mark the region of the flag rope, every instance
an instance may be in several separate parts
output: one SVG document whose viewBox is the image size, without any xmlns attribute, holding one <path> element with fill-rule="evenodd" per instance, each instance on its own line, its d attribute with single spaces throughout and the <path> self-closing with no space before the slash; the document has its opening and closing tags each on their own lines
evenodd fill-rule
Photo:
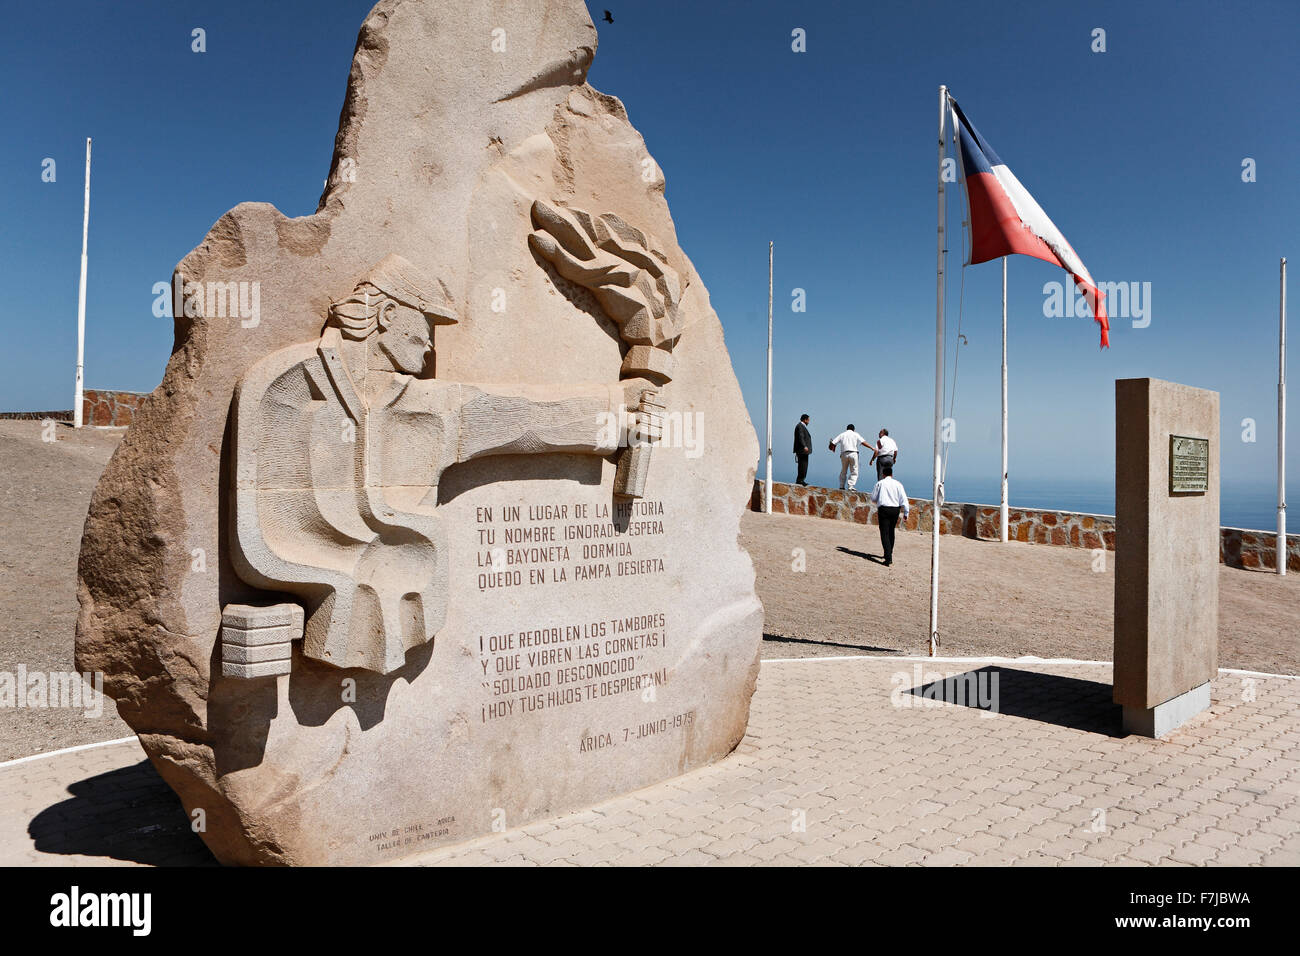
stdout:
<svg viewBox="0 0 1300 956">
<path fill-rule="evenodd" d="M 953 422 L 954 418 L 957 376 L 962 334 L 965 266 L 963 265 L 961 272 L 961 279 L 959 295 L 959 305 L 958 328 L 954 350 L 954 357 L 952 379 L 952 386 L 949 403 L 948 420 Z M 946 481 L 946 473 L 951 442 L 944 442 L 944 446 L 940 479 L 941 489 Z"/>
<path fill-rule="evenodd" d="M 968 220 L 963 220 L 963 261 L 960 274 L 958 327 L 955 339 L 951 395 L 949 401 L 948 419 L 952 421 L 954 416 L 958 365 L 962 338 L 962 325 L 964 313 L 964 289 L 965 273 L 969 256 L 968 244 L 970 240 Z M 945 442 L 943 447 L 942 462 L 940 473 L 940 488 L 942 494 L 945 484 L 950 442 Z M 945 250 L 945 275 L 947 254 Z"/>
</svg>

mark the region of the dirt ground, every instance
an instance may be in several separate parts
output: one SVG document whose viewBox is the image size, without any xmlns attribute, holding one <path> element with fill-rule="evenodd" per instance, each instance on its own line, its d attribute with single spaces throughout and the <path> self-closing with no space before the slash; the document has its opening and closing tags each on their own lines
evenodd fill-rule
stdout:
<svg viewBox="0 0 1300 956">
<path fill-rule="evenodd" d="M 78 607 L 76 598 L 77 562 L 82 530 L 93 487 L 124 432 L 54 425 L 55 442 L 44 441 L 41 421 L 0 421 L 0 670 L 15 674 L 20 664 L 30 673 L 70 672 L 73 667 L 73 641 Z M 105 699 L 100 717 L 87 717 L 82 710 L 67 708 L 0 708 L 0 760 L 81 744 L 131 735 L 129 727 L 118 718 L 113 701 Z"/>
<path fill-rule="evenodd" d="M 742 517 L 741 542 L 755 562 L 759 594 L 765 606 L 764 657 L 799 657 L 832 653 L 926 654 L 929 610 L 930 536 L 916 532 L 898 531 L 892 568 L 871 559 L 882 555 L 878 528 L 825 519 L 748 513 Z M 988 542 L 952 536 L 940 536 L 940 656 L 1028 656 L 1112 660 L 1113 554 L 1107 553 L 1104 570 L 1094 570 L 1092 551 L 1046 545 Z M 1286 674 L 1300 674 L 1300 577 L 1220 566 L 1219 666 Z M 806 570 L 797 571 L 795 549 L 803 549 Z"/>
<path fill-rule="evenodd" d="M 755 562 L 758 592 L 766 610 L 764 658 L 851 654 L 924 654 L 926 647 L 929 582 L 929 537 L 900 530 L 893 567 L 887 568 L 868 556 L 881 554 L 877 528 L 815 518 L 744 514 L 740 538 Z M 55 426 L 56 442 L 43 442 L 40 421 L 0 421 L 0 671 L 71 671 L 76 613 L 76 565 L 81 532 L 93 487 L 123 432 Z M 1026 656 L 1111 660 L 1113 569 L 1109 554 L 1104 571 L 1094 571 L 1091 551 L 1041 545 L 993 543 L 943 536 L 940 623 L 942 656 Z M 1300 674 L 1300 574 L 1279 579 L 1271 573 L 1220 568 L 1220 665 L 1275 673 Z M 71 708 L 0 708 L 0 760 L 131 734 L 107 699 L 101 716 L 92 719 Z M 796 570 L 796 549 L 802 549 L 804 570 Z"/>
</svg>

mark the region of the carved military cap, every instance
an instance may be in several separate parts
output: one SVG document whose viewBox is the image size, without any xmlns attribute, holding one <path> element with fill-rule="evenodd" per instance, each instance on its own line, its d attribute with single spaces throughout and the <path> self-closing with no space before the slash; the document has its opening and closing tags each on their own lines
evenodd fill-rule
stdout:
<svg viewBox="0 0 1300 956">
<path fill-rule="evenodd" d="M 409 261 L 397 254 L 389 254 L 371 269 L 363 280 L 398 303 L 420 311 L 432 319 L 435 324 L 454 324 L 458 322 L 458 317 L 438 283 L 428 279 Z"/>
</svg>

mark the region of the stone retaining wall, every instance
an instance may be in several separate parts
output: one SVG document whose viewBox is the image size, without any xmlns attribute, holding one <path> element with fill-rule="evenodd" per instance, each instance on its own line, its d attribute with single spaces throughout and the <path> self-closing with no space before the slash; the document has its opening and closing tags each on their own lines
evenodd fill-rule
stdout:
<svg viewBox="0 0 1300 956">
<path fill-rule="evenodd" d="M 7 412 L 0 412 L 0 420 L 39 420 L 43 421 L 47 419 L 58 422 L 70 422 L 74 419 L 72 410 L 53 411 Z"/>
<path fill-rule="evenodd" d="M 1115 516 L 1036 509 L 1010 508 L 1009 513 L 1009 537 L 1016 541 L 1093 549 L 1115 550 Z M 867 493 L 773 482 L 773 513 L 811 516 L 870 524 L 879 524 Z M 1221 531 L 1220 559 L 1228 566 L 1242 568 L 1275 568 L 1275 533 L 1223 527 Z M 999 506 L 946 502 L 940 508 L 940 533 L 985 540 L 999 539 Z M 910 530 L 932 531 L 930 499 L 909 498 L 911 513 L 903 525 Z M 1288 535 L 1287 569 L 1300 571 L 1300 535 Z M 755 479 L 750 510 L 763 511 L 764 483 Z"/>
<path fill-rule="evenodd" d="M 1222 562 L 1232 567 L 1256 569 L 1276 569 L 1276 532 L 1222 527 L 1220 555 Z M 1300 571 L 1300 535 L 1288 534 L 1286 567 L 1290 571 Z"/>
<path fill-rule="evenodd" d="M 140 393 L 115 390 L 87 389 L 83 393 L 83 421 L 84 425 L 101 427 L 112 426 L 122 427 L 131 425 L 136 410 L 148 393 Z"/>
</svg>

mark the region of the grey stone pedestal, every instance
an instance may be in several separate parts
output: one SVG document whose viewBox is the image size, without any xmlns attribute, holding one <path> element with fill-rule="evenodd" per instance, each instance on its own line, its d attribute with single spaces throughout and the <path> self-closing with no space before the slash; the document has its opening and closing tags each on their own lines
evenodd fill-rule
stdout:
<svg viewBox="0 0 1300 956">
<path fill-rule="evenodd" d="M 1164 736 L 1210 706 L 1210 683 L 1206 682 L 1193 689 L 1153 707 L 1145 708 L 1123 706 L 1123 728 L 1126 733 L 1158 738 Z"/>
<path fill-rule="evenodd" d="M 1155 379 L 1129 379 L 1116 381 L 1116 541 L 1114 607 L 1114 701 L 1122 706 L 1125 731 L 1155 737 L 1164 735 L 1210 705 L 1210 683 L 1217 674 L 1219 551 L 1219 394 Z"/>
</svg>

